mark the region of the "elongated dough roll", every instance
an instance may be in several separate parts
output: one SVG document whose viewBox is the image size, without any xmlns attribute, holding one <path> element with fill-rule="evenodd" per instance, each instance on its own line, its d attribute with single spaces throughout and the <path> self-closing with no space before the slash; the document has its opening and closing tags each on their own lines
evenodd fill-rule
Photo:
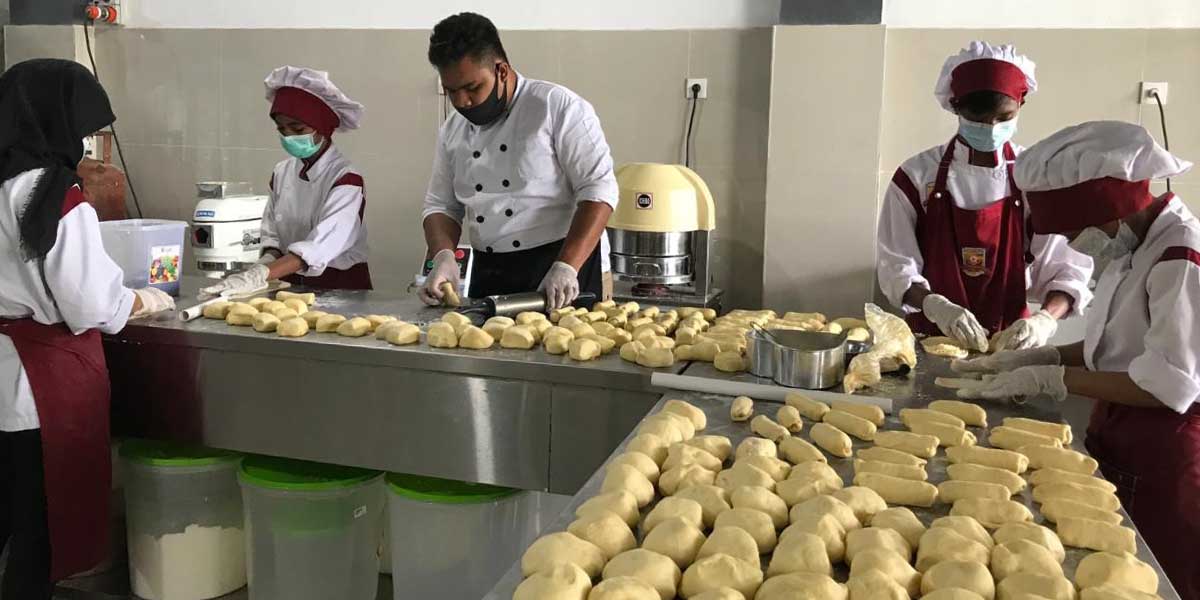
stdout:
<svg viewBox="0 0 1200 600">
<path fill-rule="evenodd" d="M 932 421 L 915 421 L 909 425 L 909 429 L 915 433 L 935 436 L 938 440 L 939 446 L 951 447 L 966 446 L 973 446 L 977 444 L 976 436 L 965 429 L 944 423 Z"/>
<path fill-rule="evenodd" d="M 850 400 L 833 400 L 830 405 L 831 409 L 853 414 L 869 421 L 878 427 L 883 425 L 886 419 L 884 411 L 878 406 Z"/>
<path fill-rule="evenodd" d="M 968 516 L 973 517 L 986 527 L 994 529 L 1008 523 L 1017 522 L 1033 522 L 1033 516 L 1030 510 L 1023 504 L 1010 500 L 1000 500 L 984 498 L 965 498 L 954 503 L 949 514 L 956 516 Z"/>
<path fill-rule="evenodd" d="M 827 462 L 827 459 L 821 451 L 815 446 L 799 437 L 791 436 L 781 441 L 778 446 L 778 451 L 781 456 L 789 462 L 795 464 L 812 461 Z"/>
<path fill-rule="evenodd" d="M 1065 562 L 1066 553 L 1061 541 L 1054 531 L 1044 526 L 1033 523 L 1023 523 L 1010 523 L 1002 526 L 993 533 L 993 539 L 998 544 L 1003 544 L 1017 540 L 1027 540 L 1042 546 L 1050 552 L 1059 563 Z"/>
<path fill-rule="evenodd" d="M 813 421 L 821 421 L 823 417 L 830 409 L 829 405 L 812 399 L 798 392 L 788 392 L 785 397 L 785 401 L 786 405 L 791 406 L 797 409 L 803 417 Z"/>
<path fill-rule="evenodd" d="M 923 507 L 931 507 L 938 495 L 938 488 L 924 481 L 916 481 L 875 473 L 858 473 L 854 479 L 854 484 L 872 489 L 890 504 L 894 504 Z"/>
<path fill-rule="evenodd" d="M 903 424 L 911 429 L 910 424 L 918 422 L 936 422 L 962 429 L 966 427 L 966 423 L 958 417 L 945 412 L 936 411 L 931 409 L 905 408 L 900 411 L 900 419 Z"/>
<path fill-rule="evenodd" d="M 1079 562 L 1075 574 L 1076 584 L 1081 588 L 1087 588 L 1108 585 L 1114 585 L 1146 594 L 1155 594 L 1159 586 L 1159 578 L 1154 568 L 1130 553 L 1122 553 L 1096 552 L 1085 557 Z"/>
<path fill-rule="evenodd" d="M 927 460 L 902 451 L 876 446 L 861 449 L 856 452 L 856 458 L 871 461 L 882 462 L 923 467 L 927 464 Z"/>
<path fill-rule="evenodd" d="M 285 291 L 280 291 L 276 293 L 275 300 L 283 302 L 294 299 L 301 300 L 311 307 L 315 302 L 316 296 L 314 292 L 302 293 L 296 293 Z"/>
<path fill-rule="evenodd" d="M 823 422 L 833 426 L 846 433 L 864 441 L 873 441 L 877 430 L 877 426 L 868 420 L 850 413 L 835 409 L 825 414 Z"/>
<path fill-rule="evenodd" d="M 988 443 L 995 448 L 1011 450 L 1017 450 L 1024 446 L 1048 445 L 1061 448 L 1062 444 L 1058 439 L 1020 429 L 1002 426 L 991 429 L 988 438 Z"/>
<path fill-rule="evenodd" d="M 736 422 L 748 421 L 753 413 L 753 400 L 746 396 L 740 396 L 735 398 L 731 406 L 730 413 L 731 420 Z"/>
<path fill-rule="evenodd" d="M 921 538 L 918 548 L 915 566 L 918 571 L 926 572 L 936 564 L 947 561 L 964 561 L 977 562 L 986 565 L 990 559 L 990 552 L 988 547 L 964 536 L 956 530 L 946 527 L 930 528 Z"/>
<path fill-rule="evenodd" d="M 676 399 L 671 399 L 666 402 L 663 409 L 664 411 L 679 414 L 688 418 L 692 421 L 696 431 L 700 431 L 705 429 L 707 425 L 707 418 L 704 411 L 685 401 Z"/>
<path fill-rule="evenodd" d="M 874 473 L 879 473 L 905 479 L 910 479 L 920 481 L 927 481 L 928 475 L 923 466 L 911 465 L 905 465 L 893 463 L 854 459 L 854 465 L 855 473 L 869 472 Z"/>
<path fill-rule="evenodd" d="M 753 418 L 751 422 L 751 431 L 756 434 L 777 443 L 783 439 L 790 437 L 790 433 L 787 428 L 780 425 L 765 415 L 758 415 Z"/>
<path fill-rule="evenodd" d="M 1034 488 L 1033 495 L 1034 500 L 1041 503 L 1056 499 L 1061 500 L 1073 500 L 1105 511 L 1117 511 L 1120 507 L 1120 502 L 1116 495 L 1096 487 L 1083 486 L 1071 483 L 1062 482 L 1042 485 Z"/>
<path fill-rule="evenodd" d="M 929 568 L 923 575 L 921 588 L 922 594 L 929 594 L 940 589 L 959 588 L 971 591 L 981 596 L 986 600 L 993 600 L 996 594 L 995 583 L 986 565 L 977 562 L 967 561 L 949 560 L 938 563 Z"/>
<path fill-rule="evenodd" d="M 967 538 L 977 542 L 991 550 L 994 544 L 992 537 L 984 527 L 978 521 L 971 517 L 961 516 L 947 516 L 934 519 L 929 528 L 947 528 L 955 531 Z"/>
<path fill-rule="evenodd" d="M 979 427 L 987 427 L 987 417 L 986 410 L 980 406 L 966 402 L 954 400 L 937 400 L 930 403 L 928 408 L 932 410 L 952 415 L 961 419 L 968 425 Z"/>
<path fill-rule="evenodd" d="M 1091 487 L 1095 487 L 1114 493 L 1118 490 L 1115 485 L 1103 478 L 1051 468 L 1044 468 L 1031 473 L 1028 477 L 1029 484 L 1035 487 L 1051 483 L 1066 482 Z"/>
<path fill-rule="evenodd" d="M 875 445 L 901 451 L 926 459 L 935 456 L 940 440 L 935 436 L 899 431 L 878 431 L 875 437 Z"/>
<path fill-rule="evenodd" d="M 1073 432 L 1071 426 L 1066 423 L 1057 423 L 1021 417 L 1005 417 L 1002 423 L 1004 426 L 1016 428 L 1059 439 L 1064 446 L 1073 442 Z"/>
<path fill-rule="evenodd" d="M 810 429 L 810 436 L 815 444 L 832 455 L 843 458 L 849 458 L 852 454 L 853 444 L 849 437 L 839 429 L 824 422 L 813 425 Z"/>
<path fill-rule="evenodd" d="M 997 500 L 1008 500 L 1012 494 L 1008 487 L 997 483 L 982 482 L 978 481 L 950 480 L 938 484 L 938 501 L 947 504 L 952 504 L 960 500 L 968 498 L 987 498 Z"/>
<path fill-rule="evenodd" d="M 1019 600 L 1032 596 L 1049 600 L 1076 600 L 1076 591 L 1074 585 L 1062 575 L 1047 575 L 1022 572 L 1013 574 L 1001 581 L 997 587 L 997 596 L 999 600 Z"/>
<path fill-rule="evenodd" d="M 803 421 L 799 412 L 795 407 L 784 405 L 779 408 L 776 415 L 776 421 L 781 425 L 788 429 L 788 431 L 794 434 L 802 432 L 803 428 Z"/>
<path fill-rule="evenodd" d="M 1025 479 L 1009 470 L 968 463 L 958 463 L 947 466 L 947 474 L 951 480 L 964 481 L 984 482 L 1002 485 L 1009 489 L 1010 494 L 1016 494 L 1025 489 L 1026 485 Z"/>
<path fill-rule="evenodd" d="M 1030 465 L 1033 469 L 1051 468 L 1086 475 L 1092 475 L 1098 470 L 1098 462 L 1092 457 L 1072 449 L 1033 445 L 1020 447 L 1017 451 L 1029 457 Z"/>
<path fill-rule="evenodd" d="M 1028 469 L 1029 463 L 1028 457 L 1015 451 L 992 448 L 986 448 L 974 446 L 947 447 L 946 452 L 947 457 L 951 463 L 975 464 L 1008 470 L 1017 474 L 1023 473 Z"/>
<path fill-rule="evenodd" d="M 1117 525 L 1123 523 L 1123 518 L 1120 513 L 1107 510 L 1073 500 L 1059 498 L 1047 500 L 1041 503 L 1040 511 L 1047 522 L 1057 522 L 1060 518 L 1067 517 L 1085 518 Z"/>
</svg>

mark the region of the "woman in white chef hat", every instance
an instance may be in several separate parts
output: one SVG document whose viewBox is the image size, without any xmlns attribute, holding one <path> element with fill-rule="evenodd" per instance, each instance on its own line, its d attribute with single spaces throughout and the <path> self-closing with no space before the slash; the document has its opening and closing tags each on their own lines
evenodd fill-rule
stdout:
<svg viewBox="0 0 1200 600">
<path fill-rule="evenodd" d="M 1062 237 L 1032 236 L 1026 225 L 1028 210 L 1012 177 L 1014 161 L 1021 148 L 1011 142 L 1025 97 L 1037 89 L 1034 63 L 1010 46 L 976 41 L 946 60 L 935 88 L 935 96 L 943 108 L 959 117 L 958 133 L 945 144 L 931 148 L 905 161 L 896 171 L 886 194 L 879 223 L 877 276 L 883 292 L 895 306 L 904 308 L 915 331 L 930 335 L 944 334 L 980 352 L 989 349 L 989 334 L 1004 333 L 995 340 L 999 348 L 1025 348 L 1045 344 L 1057 329 L 1057 320 L 1089 302 L 1087 260 L 1071 251 Z M 1043 301 L 1042 310 L 1031 316 L 1028 306 L 1027 300 Z"/>
<path fill-rule="evenodd" d="M 249 292 L 264 287 L 269 279 L 280 279 L 309 287 L 329 289 L 371 289 L 366 228 L 362 220 L 366 204 L 363 177 L 333 143 L 333 132 L 357 129 L 363 113 L 363 106 L 345 95 L 329 78 L 328 73 L 300 67 L 284 66 L 276 69 L 266 78 L 267 100 L 271 102 L 270 115 L 279 130 L 281 146 L 290 156 L 275 167 L 270 180 L 270 198 L 262 223 L 263 256 L 259 263 L 201 291 L 214 296 L 226 291 Z"/>
<path fill-rule="evenodd" d="M 1095 259 L 1098 280 L 1083 342 L 1068 346 L 1004 352 L 976 360 L 955 363 L 959 371 L 1002 371 L 993 381 L 959 393 L 970 398 L 999 399 L 1047 395 L 1062 401 L 1070 393 L 1096 400 L 1085 443 L 1107 478 L 1117 486 L 1120 498 L 1184 600 L 1200 600 L 1200 221 L 1171 193 L 1156 197 L 1149 192 L 1150 180 L 1178 176 L 1193 166 L 1162 149 L 1142 127 L 1122 122 L 1100 121 L 1069 127 L 1034 145 L 1019 159 L 1015 175 L 1030 203 L 1034 231 L 1044 234 L 1062 234 L 1072 239 L 1071 246 Z"/>
</svg>

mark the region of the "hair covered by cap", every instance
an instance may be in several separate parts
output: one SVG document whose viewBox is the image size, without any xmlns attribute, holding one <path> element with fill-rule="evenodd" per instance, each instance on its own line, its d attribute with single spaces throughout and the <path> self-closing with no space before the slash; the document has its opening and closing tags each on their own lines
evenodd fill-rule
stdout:
<svg viewBox="0 0 1200 600">
<path fill-rule="evenodd" d="M 972 42 L 958 53 L 947 58 L 935 85 L 934 94 L 940 105 L 948 111 L 955 112 L 951 100 L 976 90 L 989 90 L 1005 93 L 1020 101 L 1027 94 L 1037 92 L 1038 86 L 1035 75 L 1036 64 L 1027 57 L 1017 53 L 1013 45 L 994 45 L 978 40 Z M 956 75 L 960 80 L 955 84 Z"/>
</svg>

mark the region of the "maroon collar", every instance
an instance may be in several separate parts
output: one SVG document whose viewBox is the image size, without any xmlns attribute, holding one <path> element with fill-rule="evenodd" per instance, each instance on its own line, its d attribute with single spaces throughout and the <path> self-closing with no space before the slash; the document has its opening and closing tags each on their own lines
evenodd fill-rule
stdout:
<svg viewBox="0 0 1200 600">
<path fill-rule="evenodd" d="M 309 181 L 308 176 L 308 172 L 316 163 L 320 161 L 332 146 L 332 142 L 331 139 L 327 139 L 320 150 L 312 156 L 306 159 L 301 159 L 304 166 L 303 167 L 299 174 L 300 180 Z"/>
</svg>

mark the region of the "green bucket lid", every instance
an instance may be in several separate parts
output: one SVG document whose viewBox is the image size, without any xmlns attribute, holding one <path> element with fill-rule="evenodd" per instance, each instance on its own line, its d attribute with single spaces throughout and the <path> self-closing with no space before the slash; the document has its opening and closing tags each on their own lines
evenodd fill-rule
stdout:
<svg viewBox="0 0 1200 600">
<path fill-rule="evenodd" d="M 241 458 L 240 454 L 230 451 L 155 440 L 130 439 L 123 442 L 120 447 L 119 453 L 122 458 L 140 464 L 158 467 L 200 467 L 235 462 Z"/>
<path fill-rule="evenodd" d="M 407 474 L 391 473 L 386 476 L 389 487 L 395 494 L 420 501 L 443 504 L 472 504 L 489 502 L 515 494 L 521 490 L 497 486 Z"/>
<path fill-rule="evenodd" d="M 243 461 L 240 474 L 243 481 L 256 486 L 271 489 L 291 491 L 324 491 L 348 488 L 368 481 L 378 476 L 381 472 L 365 469 L 267 456 L 250 456 Z"/>
</svg>

